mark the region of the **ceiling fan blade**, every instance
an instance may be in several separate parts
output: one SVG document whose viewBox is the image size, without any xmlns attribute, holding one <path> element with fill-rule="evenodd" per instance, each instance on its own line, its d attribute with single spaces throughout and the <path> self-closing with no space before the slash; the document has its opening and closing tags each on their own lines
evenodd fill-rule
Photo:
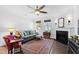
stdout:
<svg viewBox="0 0 79 59">
<path fill-rule="evenodd" d="M 42 10 L 45 6 L 46 5 L 42 5 L 39 9 L 40 10 Z"/>
<path fill-rule="evenodd" d="M 28 5 L 27 7 L 35 10 L 36 9 Z"/>
<path fill-rule="evenodd" d="M 38 11 L 41 13 L 48 13 L 45 11 Z"/>
</svg>

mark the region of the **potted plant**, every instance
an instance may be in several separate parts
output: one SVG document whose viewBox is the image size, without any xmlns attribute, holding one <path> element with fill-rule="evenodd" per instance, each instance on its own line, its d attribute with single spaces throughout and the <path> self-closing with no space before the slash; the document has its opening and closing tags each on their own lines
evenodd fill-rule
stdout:
<svg viewBox="0 0 79 59">
<path fill-rule="evenodd" d="M 70 36 L 71 38 L 69 39 L 72 39 L 75 43 L 75 37 L 74 36 Z"/>
<path fill-rule="evenodd" d="M 73 36 L 69 36 L 71 37 L 69 38 L 73 40 Z"/>
<path fill-rule="evenodd" d="M 75 36 L 71 36 L 71 38 L 74 42 L 79 43 L 79 40 L 77 35 L 73 35 Z"/>
<path fill-rule="evenodd" d="M 78 43 L 78 36 L 75 35 L 74 38 L 76 43 Z"/>
</svg>

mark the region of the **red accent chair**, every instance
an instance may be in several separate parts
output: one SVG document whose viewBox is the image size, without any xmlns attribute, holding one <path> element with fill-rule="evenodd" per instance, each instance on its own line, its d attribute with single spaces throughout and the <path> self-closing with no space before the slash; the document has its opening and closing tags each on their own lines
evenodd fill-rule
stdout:
<svg viewBox="0 0 79 59">
<path fill-rule="evenodd" d="M 10 42 L 12 39 L 12 37 L 8 36 L 6 36 L 4 37 L 3 38 L 6 44 L 6 46 L 8 50 L 8 54 L 11 53 L 13 53 L 13 49 L 14 49 L 14 53 L 15 53 L 15 49 L 19 48 L 21 53 L 21 44 L 20 46 L 19 42 L 17 42 L 12 45 Z"/>
</svg>

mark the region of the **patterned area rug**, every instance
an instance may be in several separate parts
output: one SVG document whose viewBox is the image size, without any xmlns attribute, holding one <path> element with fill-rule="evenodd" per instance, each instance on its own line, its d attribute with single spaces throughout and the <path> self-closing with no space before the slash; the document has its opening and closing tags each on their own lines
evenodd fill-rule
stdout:
<svg viewBox="0 0 79 59">
<path fill-rule="evenodd" d="M 42 53 L 40 54 L 45 53 L 49 53 L 53 43 L 53 40 L 51 39 L 43 39 L 41 40 L 35 40 L 27 42 L 26 43 L 22 45 L 22 49 L 24 53 L 37 54 Z"/>
</svg>

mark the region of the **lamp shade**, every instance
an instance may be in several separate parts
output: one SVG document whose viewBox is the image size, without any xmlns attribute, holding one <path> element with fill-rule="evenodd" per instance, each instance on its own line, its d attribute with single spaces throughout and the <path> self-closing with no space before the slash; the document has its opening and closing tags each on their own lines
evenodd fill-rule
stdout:
<svg viewBox="0 0 79 59">
<path fill-rule="evenodd" d="M 13 32 L 14 30 L 14 28 L 8 28 L 9 32 Z"/>
</svg>

